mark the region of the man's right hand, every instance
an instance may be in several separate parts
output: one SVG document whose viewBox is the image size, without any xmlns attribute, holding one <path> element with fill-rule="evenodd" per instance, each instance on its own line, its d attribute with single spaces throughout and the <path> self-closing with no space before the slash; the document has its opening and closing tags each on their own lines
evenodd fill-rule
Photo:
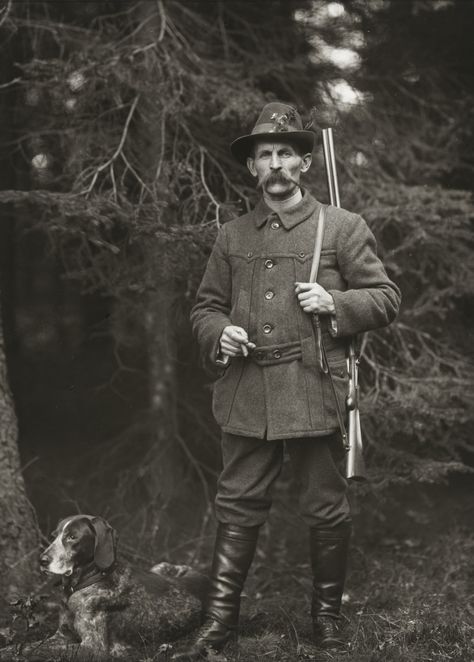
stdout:
<svg viewBox="0 0 474 662">
<path fill-rule="evenodd" d="M 231 325 L 224 328 L 220 338 L 220 346 L 222 354 L 230 357 L 243 356 L 247 357 L 249 353 L 249 350 L 255 347 L 254 343 L 249 342 L 247 333 L 242 327 Z"/>
</svg>

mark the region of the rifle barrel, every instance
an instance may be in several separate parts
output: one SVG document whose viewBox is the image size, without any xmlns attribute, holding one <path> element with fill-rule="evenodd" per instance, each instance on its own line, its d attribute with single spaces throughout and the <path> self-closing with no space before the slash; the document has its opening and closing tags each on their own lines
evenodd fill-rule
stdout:
<svg viewBox="0 0 474 662">
<path fill-rule="evenodd" d="M 332 128 L 327 128 L 322 130 L 323 136 L 323 148 L 325 161 L 327 165 L 326 172 L 327 170 L 327 176 L 330 202 L 332 206 L 341 207 L 339 192 L 336 164 L 334 145 Z"/>
<path fill-rule="evenodd" d="M 349 394 L 351 408 L 348 413 L 348 447 L 346 466 L 346 478 L 358 481 L 366 479 L 366 473 L 363 455 L 363 450 L 358 403 L 358 371 L 355 353 L 355 340 L 351 339 L 349 347 L 349 358 L 352 388 L 353 393 Z M 337 207 L 341 206 L 340 199 L 335 154 L 332 128 L 322 128 L 323 149 L 326 171 L 330 204 Z"/>
</svg>

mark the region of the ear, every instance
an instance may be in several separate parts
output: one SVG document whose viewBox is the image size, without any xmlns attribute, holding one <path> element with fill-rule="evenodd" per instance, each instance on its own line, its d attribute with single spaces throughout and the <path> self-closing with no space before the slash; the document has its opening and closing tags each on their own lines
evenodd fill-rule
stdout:
<svg viewBox="0 0 474 662">
<path fill-rule="evenodd" d="M 247 163 L 246 161 L 247 167 L 252 176 L 255 177 L 257 176 L 257 172 L 255 166 L 254 159 L 251 157 L 247 157 Z"/>
<path fill-rule="evenodd" d="M 95 531 L 96 537 L 94 551 L 94 563 L 101 569 L 106 569 L 112 566 L 116 559 L 116 549 L 117 535 L 115 530 L 101 517 L 95 517 L 91 519 L 91 523 Z"/>
<path fill-rule="evenodd" d="M 300 169 L 303 173 L 307 171 L 310 167 L 312 162 L 312 155 L 311 153 L 307 153 L 302 156 L 302 164 Z"/>
</svg>

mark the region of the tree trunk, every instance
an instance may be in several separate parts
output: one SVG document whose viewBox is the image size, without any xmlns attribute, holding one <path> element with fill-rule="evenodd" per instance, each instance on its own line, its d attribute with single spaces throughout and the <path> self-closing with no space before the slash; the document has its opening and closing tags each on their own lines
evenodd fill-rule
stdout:
<svg viewBox="0 0 474 662">
<path fill-rule="evenodd" d="M 31 590 L 38 579 L 38 569 L 37 556 L 39 552 L 39 535 L 33 509 L 27 497 L 21 470 L 18 446 L 18 426 L 11 391 L 9 386 L 2 328 L 0 319 L 0 562 L 1 566 L 0 579 L 0 592 L 5 596 L 12 597 Z"/>
<path fill-rule="evenodd" d="M 9 347 L 14 345 L 12 304 L 14 305 L 12 281 L 15 267 L 14 261 L 13 236 L 14 220 L 3 206 L 3 217 L 0 226 L 0 432 L 0 595 L 9 598 L 30 592 L 39 579 L 39 566 L 37 561 L 40 537 L 34 511 L 27 497 L 20 462 L 17 419 L 9 382 L 4 339 L 3 312 L 9 308 Z M 14 114 L 12 110 L 18 101 L 17 94 L 12 88 L 7 88 L 0 101 L 0 124 L 2 132 L 0 142 L 7 142 L 14 134 Z M 7 41 L 0 67 L 0 84 L 14 79 L 13 63 L 22 60 L 21 44 L 16 40 Z M 11 164 L 16 162 L 6 145 L 0 152 L 0 189 L 14 188 L 18 183 L 19 171 Z"/>
<path fill-rule="evenodd" d="M 176 344 L 173 320 L 173 310 L 177 300 L 172 270 L 167 263 L 166 251 L 157 243 L 151 242 L 145 250 L 147 269 L 154 287 L 147 297 L 145 320 L 145 328 L 148 356 L 149 401 L 153 443 L 149 473 L 151 486 L 154 496 L 158 495 L 162 506 L 176 495 L 182 472 L 182 457 L 177 441 L 176 400 Z M 159 159 L 166 153 L 161 126 L 163 114 L 163 101 L 159 92 L 152 91 L 160 75 L 156 53 L 147 50 L 144 57 L 143 75 L 149 77 L 151 93 L 141 97 L 138 109 L 140 120 L 136 129 L 136 148 L 140 158 L 140 175 L 154 196 L 162 196 L 167 189 L 164 173 L 157 174 Z M 140 15 L 144 26 L 136 36 L 142 46 L 152 43 L 160 34 L 161 20 L 155 3 L 141 2 Z M 173 222 L 165 208 L 157 203 L 157 218 L 162 222 Z"/>
</svg>

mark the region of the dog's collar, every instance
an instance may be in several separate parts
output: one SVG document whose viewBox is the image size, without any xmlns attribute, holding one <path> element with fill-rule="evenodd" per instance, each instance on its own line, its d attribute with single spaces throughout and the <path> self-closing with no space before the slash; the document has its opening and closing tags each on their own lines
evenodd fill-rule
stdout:
<svg viewBox="0 0 474 662">
<path fill-rule="evenodd" d="M 66 595 L 69 597 L 74 593 L 76 593 L 88 587 L 106 580 L 114 568 L 116 564 L 104 570 L 100 571 L 96 569 L 92 574 L 88 574 L 74 583 L 74 581 L 66 583 L 63 583 L 63 589 Z"/>
</svg>

